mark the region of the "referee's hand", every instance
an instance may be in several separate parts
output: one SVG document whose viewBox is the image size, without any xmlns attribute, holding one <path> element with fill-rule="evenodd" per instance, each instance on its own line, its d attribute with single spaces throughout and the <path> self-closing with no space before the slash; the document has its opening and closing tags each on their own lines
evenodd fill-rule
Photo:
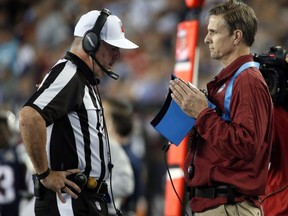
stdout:
<svg viewBox="0 0 288 216">
<path fill-rule="evenodd" d="M 61 192 L 61 190 L 68 194 L 75 199 L 79 198 L 78 197 L 77 194 L 72 191 L 73 190 L 77 192 L 78 193 L 82 192 L 81 191 L 80 187 L 72 181 L 66 178 L 70 175 L 78 173 L 81 171 L 78 169 L 68 169 L 70 170 L 62 171 L 53 171 L 51 170 L 50 174 L 45 178 L 41 180 L 41 182 L 46 188 L 51 190 L 57 193 L 58 198 L 60 199 L 62 203 L 65 203 L 66 201 Z"/>
</svg>

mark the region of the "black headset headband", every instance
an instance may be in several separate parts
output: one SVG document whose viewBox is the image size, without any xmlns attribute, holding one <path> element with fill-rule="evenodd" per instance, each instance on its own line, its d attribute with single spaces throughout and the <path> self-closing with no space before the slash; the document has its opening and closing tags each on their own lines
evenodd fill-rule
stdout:
<svg viewBox="0 0 288 216">
<path fill-rule="evenodd" d="M 91 30 L 89 31 L 93 31 L 98 37 L 100 40 L 100 33 L 109 15 L 111 15 L 111 12 L 107 9 L 105 8 L 101 10 L 100 14 Z"/>
<path fill-rule="evenodd" d="M 100 33 L 104 25 L 107 20 L 107 17 L 112 14 L 111 13 L 108 9 L 105 8 L 101 10 L 100 14 L 95 22 L 94 26 L 89 30 L 85 33 L 82 42 L 83 50 L 88 54 L 93 57 L 99 48 L 101 41 Z"/>
</svg>

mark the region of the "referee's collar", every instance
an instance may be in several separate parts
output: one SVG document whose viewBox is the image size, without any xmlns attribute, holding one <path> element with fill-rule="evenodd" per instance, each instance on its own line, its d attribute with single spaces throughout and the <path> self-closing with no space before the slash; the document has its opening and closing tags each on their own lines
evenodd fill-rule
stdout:
<svg viewBox="0 0 288 216">
<path fill-rule="evenodd" d="M 96 85 L 100 83 L 100 80 L 95 77 L 93 73 L 87 65 L 77 56 L 71 52 L 67 51 L 64 57 L 64 58 L 73 62 L 77 66 L 87 79 L 92 86 Z"/>
</svg>

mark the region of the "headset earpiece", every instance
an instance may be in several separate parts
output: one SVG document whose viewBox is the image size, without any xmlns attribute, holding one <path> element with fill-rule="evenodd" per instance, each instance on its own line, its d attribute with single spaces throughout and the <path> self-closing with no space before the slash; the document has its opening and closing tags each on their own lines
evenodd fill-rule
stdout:
<svg viewBox="0 0 288 216">
<path fill-rule="evenodd" d="M 90 30 L 86 32 L 83 38 L 82 43 L 83 49 L 86 53 L 90 55 L 94 55 L 95 53 L 99 48 L 100 44 L 100 40 L 98 36 L 91 30 Z"/>
<path fill-rule="evenodd" d="M 99 48 L 101 43 L 101 40 L 100 33 L 107 19 L 107 18 L 111 13 L 108 9 L 104 8 L 105 9 L 102 9 L 99 16 L 95 22 L 94 26 L 84 34 L 82 41 L 82 45 L 83 49 L 88 55 L 93 56 L 95 55 Z"/>
</svg>

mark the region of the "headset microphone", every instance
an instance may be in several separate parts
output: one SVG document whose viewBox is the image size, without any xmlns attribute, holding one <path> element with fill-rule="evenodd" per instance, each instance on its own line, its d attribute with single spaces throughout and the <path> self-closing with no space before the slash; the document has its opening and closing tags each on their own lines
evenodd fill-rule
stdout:
<svg viewBox="0 0 288 216">
<path fill-rule="evenodd" d="M 95 61 L 102 71 L 106 73 L 107 75 L 115 80 L 117 80 L 119 77 L 119 75 L 115 73 L 110 70 L 109 70 L 102 65 L 97 59 L 97 58 L 92 55 L 89 56 Z"/>
</svg>

